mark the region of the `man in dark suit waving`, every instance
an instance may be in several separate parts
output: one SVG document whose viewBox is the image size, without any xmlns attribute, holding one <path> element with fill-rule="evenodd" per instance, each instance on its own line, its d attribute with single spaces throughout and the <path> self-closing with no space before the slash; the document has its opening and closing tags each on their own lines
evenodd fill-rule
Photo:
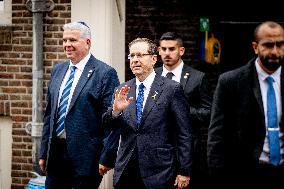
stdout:
<svg viewBox="0 0 284 189">
<path fill-rule="evenodd" d="M 74 22 L 63 25 L 63 45 L 66 56 L 69 60 L 54 67 L 52 71 L 48 89 L 47 101 L 48 101 L 45 113 L 39 166 L 47 173 L 45 189 L 83 189 L 98 188 L 103 175 L 115 163 L 107 160 L 115 159 L 116 153 L 116 148 L 105 149 L 102 154 L 103 145 L 106 134 L 102 126 L 101 116 L 108 108 L 111 104 L 112 95 L 114 90 L 119 84 L 119 82 L 116 71 L 111 67 L 96 58 L 90 53 L 91 39 L 91 32 L 89 27 L 83 22 Z M 109 141 L 113 141 L 118 144 L 119 134 L 112 133 L 109 137 Z M 108 144 L 104 146 L 116 146 Z M 103 164 L 99 169 L 99 163 Z"/>
<path fill-rule="evenodd" d="M 193 68 L 187 65 L 183 62 L 182 57 L 185 52 L 185 48 L 181 36 L 174 32 L 165 32 L 160 38 L 159 43 L 159 54 L 163 63 L 163 66 L 155 69 L 156 73 L 163 76 L 169 77 L 173 80 L 180 82 L 184 90 L 184 92 L 190 107 L 190 112 L 189 112 L 195 134 L 194 142 L 193 165 L 193 172 L 192 172 L 190 188 L 205 188 L 207 174 L 206 151 L 206 139 L 202 143 L 202 129 L 207 130 L 209 125 L 211 104 L 212 98 L 210 94 L 209 85 L 208 81 L 204 73 Z"/>
<path fill-rule="evenodd" d="M 103 116 L 103 121 L 110 129 L 121 129 L 121 140 L 116 163 L 114 170 L 114 184 L 116 189 L 144 189 L 148 188 L 157 189 L 169 189 L 174 187 L 181 188 L 188 186 L 190 178 L 191 166 L 192 131 L 189 116 L 188 117 L 189 108 L 182 88 L 179 83 L 158 75 L 154 71 L 154 66 L 157 60 L 156 45 L 150 40 L 146 38 L 138 38 L 129 43 L 129 52 L 130 68 L 136 77 L 119 86 L 115 93 L 114 101 L 112 106 Z"/>
</svg>

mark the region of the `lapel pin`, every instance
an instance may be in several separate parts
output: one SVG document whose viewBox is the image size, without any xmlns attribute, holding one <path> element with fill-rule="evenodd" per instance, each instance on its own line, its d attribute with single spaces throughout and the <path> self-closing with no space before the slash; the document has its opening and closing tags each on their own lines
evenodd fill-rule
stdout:
<svg viewBox="0 0 284 189">
<path fill-rule="evenodd" d="M 188 79 L 187 78 L 189 75 L 189 73 L 187 73 L 184 75 L 184 79 Z"/>
<path fill-rule="evenodd" d="M 89 78 L 93 70 L 89 70 L 89 72 L 87 76 Z"/>
<path fill-rule="evenodd" d="M 152 98 L 155 102 L 156 99 L 156 95 L 157 97 L 158 93 L 156 90 L 155 93 L 152 97 Z"/>
</svg>

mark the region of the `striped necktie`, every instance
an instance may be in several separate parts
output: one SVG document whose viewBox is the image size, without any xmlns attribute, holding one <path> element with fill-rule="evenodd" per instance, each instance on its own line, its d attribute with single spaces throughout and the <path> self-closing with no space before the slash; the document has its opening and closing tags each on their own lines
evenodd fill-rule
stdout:
<svg viewBox="0 0 284 189">
<path fill-rule="evenodd" d="M 64 129 L 64 123 L 66 115 L 68 102 L 70 92 L 74 78 L 75 71 L 76 67 L 75 66 L 71 66 L 70 69 L 71 70 L 70 75 L 67 81 L 63 90 L 62 95 L 60 99 L 57 116 L 57 124 L 56 135 L 59 136 L 63 133 Z"/>
</svg>

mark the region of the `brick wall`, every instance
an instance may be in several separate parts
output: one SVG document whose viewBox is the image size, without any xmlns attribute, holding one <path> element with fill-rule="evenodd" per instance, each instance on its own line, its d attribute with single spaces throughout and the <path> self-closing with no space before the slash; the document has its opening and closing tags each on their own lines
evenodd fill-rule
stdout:
<svg viewBox="0 0 284 189">
<path fill-rule="evenodd" d="M 27 10 L 26 5 L 26 0 L 12 0 L 12 26 L 4 26 L 0 27 L 0 102 L 0 116 L 10 116 L 13 121 L 13 127 L 12 136 L 13 140 L 12 153 L 12 188 L 17 189 L 24 188 L 31 176 L 29 172 L 32 171 L 32 150 L 31 136 L 25 133 L 25 124 L 32 120 L 32 31 L 32 13 Z M 44 93 L 43 106 L 45 106 L 45 98 L 47 89 L 47 85 L 53 65 L 61 61 L 65 58 L 62 47 L 62 32 L 61 28 L 63 24 L 70 22 L 71 14 L 71 0 L 53 0 L 55 6 L 52 11 L 44 14 L 44 26 L 43 30 L 44 50 Z"/>
<path fill-rule="evenodd" d="M 157 1 L 145 0 L 141 1 L 131 0 L 126 0 L 126 52 L 128 52 L 128 43 L 137 37 L 147 37 L 157 42 L 163 33 L 169 31 L 173 31 L 178 32 L 182 36 L 184 41 L 184 45 L 186 48 L 186 52 L 183 58 L 186 64 L 198 64 L 199 48 L 199 16 L 197 16 L 195 12 L 192 12 L 190 7 L 188 1 L 182 0 L 169 0 Z M 126 60 L 126 70 L 127 80 L 133 77 L 133 76 L 129 67 L 129 61 L 127 60 L 127 56 L 125 56 Z M 159 61 L 159 65 L 161 65 Z"/>
</svg>

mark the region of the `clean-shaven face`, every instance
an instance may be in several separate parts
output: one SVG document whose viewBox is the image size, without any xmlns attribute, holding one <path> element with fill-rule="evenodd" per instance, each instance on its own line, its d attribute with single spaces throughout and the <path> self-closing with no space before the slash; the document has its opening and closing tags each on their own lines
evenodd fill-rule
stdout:
<svg viewBox="0 0 284 189">
<path fill-rule="evenodd" d="M 88 53 L 90 48 L 90 40 L 81 38 L 81 34 L 80 30 L 65 30 L 63 33 L 63 47 L 66 55 L 68 59 L 69 59 L 75 64 L 79 63 Z"/>
<path fill-rule="evenodd" d="M 136 42 L 138 43 L 134 43 L 129 49 L 130 59 L 130 67 L 134 75 L 139 78 L 144 78 L 144 79 L 153 71 L 155 63 L 156 63 L 156 55 L 152 55 L 148 53 L 148 49 L 149 47 L 147 43 L 145 42 Z"/>
</svg>

